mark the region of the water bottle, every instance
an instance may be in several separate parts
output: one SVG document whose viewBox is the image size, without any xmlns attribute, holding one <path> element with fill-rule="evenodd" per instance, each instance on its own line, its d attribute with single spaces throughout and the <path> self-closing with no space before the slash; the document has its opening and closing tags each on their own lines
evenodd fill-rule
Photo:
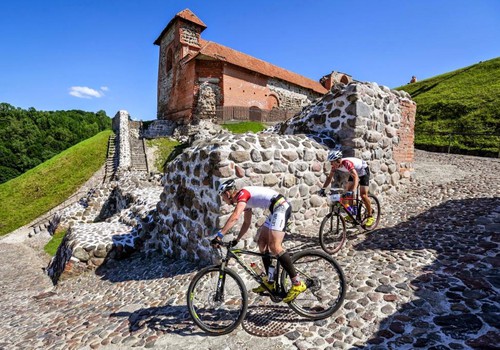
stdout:
<svg viewBox="0 0 500 350">
<path fill-rule="evenodd" d="M 255 263 L 251 263 L 250 266 L 257 275 L 261 277 L 265 277 L 266 275 L 262 269 Z"/>
<path fill-rule="evenodd" d="M 353 216 L 355 216 L 357 213 L 357 207 L 355 206 L 349 206 L 347 209 L 349 213 Z"/>
<path fill-rule="evenodd" d="M 269 267 L 268 272 L 268 282 L 273 283 L 274 283 L 275 273 L 275 266 L 273 266 L 272 263 Z"/>
<path fill-rule="evenodd" d="M 350 206 L 351 212 L 351 213 L 354 217 L 357 213 L 357 206 Z"/>
</svg>

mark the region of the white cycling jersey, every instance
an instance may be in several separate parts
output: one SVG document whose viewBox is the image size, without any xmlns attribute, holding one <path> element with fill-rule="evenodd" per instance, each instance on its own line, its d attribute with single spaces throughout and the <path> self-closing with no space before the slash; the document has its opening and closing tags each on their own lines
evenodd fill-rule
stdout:
<svg viewBox="0 0 500 350">
<path fill-rule="evenodd" d="M 237 202 L 246 202 L 246 208 L 250 209 L 253 208 L 262 208 L 264 209 L 269 207 L 272 199 L 279 195 L 278 192 L 270 188 L 258 186 L 249 186 L 241 189 L 238 193 L 236 199 Z"/>
<path fill-rule="evenodd" d="M 275 231 L 284 231 L 291 214 L 291 206 L 281 195 L 278 199 L 279 193 L 271 188 L 256 186 L 248 186 L 239 191 L 236 198 L 237 202 L 246 202 L 246 206 L 245 210 L 255 208 L 269 209 L 271 212 L 264 223 L 263 226 Z M 272 209 L 271 207 L 271 203 L 273 203 Z"/>
<path fill-rule="evenodd" d="M 353 169 L 355 169 L 359 177 L 366 175 L 366 168 L 368 167 L 367 163 L 363 160 L 358 158 L 352 157 L 348 157 L 346 158 L 342 158 L 341 166 L 336 169 L 339 171 L 348 173 Z"/>
</svg>

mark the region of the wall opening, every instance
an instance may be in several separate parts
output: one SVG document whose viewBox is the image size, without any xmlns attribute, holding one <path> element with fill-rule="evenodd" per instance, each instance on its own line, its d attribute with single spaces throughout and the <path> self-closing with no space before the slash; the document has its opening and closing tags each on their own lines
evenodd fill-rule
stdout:
<svg viewBox="0 0 500 350">
<path fill-rule="evenodd" d="M 167 54 L 166 71 L 167 73 L 172 69 L 173 65 L 173 52 L 171 48 L 169 50 L 168 48 Z"/>
</svg>

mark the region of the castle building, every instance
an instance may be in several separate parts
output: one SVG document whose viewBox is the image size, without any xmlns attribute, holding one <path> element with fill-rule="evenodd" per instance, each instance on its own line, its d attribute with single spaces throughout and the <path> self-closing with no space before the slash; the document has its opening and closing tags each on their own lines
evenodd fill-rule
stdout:
<svg viewBox="0 0 500 350">
<path fill-rule="evenodd" d="M 191 10 L 185 9 L 175 15 L 153 44 L 160 46 L 159 57 L 157 104 L 157 119 L 162 120 L 171 120 L 181 124 L 188 124 L 200 119 L 235 118 L 265 121 L 263 116 L 270 116 L 269 111 L 275 112 L 273 116 L 284 119 L 326 93 L 336 81 L 347 83 L 352 80 L 350 76 L 342 73 L 334 72 L 321 78 L 320 82 L 308 78 L 214 42 L 201 39 L 201 34 L 207 27 Z"/>
</svg>

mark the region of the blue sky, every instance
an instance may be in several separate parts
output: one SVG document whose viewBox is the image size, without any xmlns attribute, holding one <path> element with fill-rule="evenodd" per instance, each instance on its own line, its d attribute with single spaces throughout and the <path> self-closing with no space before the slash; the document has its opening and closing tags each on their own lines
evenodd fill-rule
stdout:
<svg viewBox="0 0 500 350">
<path fill-rule="evenodd" d="M 406 84 L 414 74 L 420 80 L 500 56 L 500 0 L 363 0 L 351 1 L 329 0 L 261 0 L 245 1 L 200 0 L 194 1 L 142 0 L 11 0 L 0 3 L 0 101 L 25 109 L 32 107 L 38 110 L 59 110 L 78 109 L 95 112 L 103 109 L 111 118 L 121 109 L 127 110 L 135 120 L 151 120 L 156 118 L 156 89 L 159 47 L 152 44 L 174 15 L 185 8 L 192 10 L 207 26 L 202 37 L 245 53 L 316 80 L 334 70 L 350 74 L 354 79 L 373 82 L 393 88 Z"/>
</svg>

